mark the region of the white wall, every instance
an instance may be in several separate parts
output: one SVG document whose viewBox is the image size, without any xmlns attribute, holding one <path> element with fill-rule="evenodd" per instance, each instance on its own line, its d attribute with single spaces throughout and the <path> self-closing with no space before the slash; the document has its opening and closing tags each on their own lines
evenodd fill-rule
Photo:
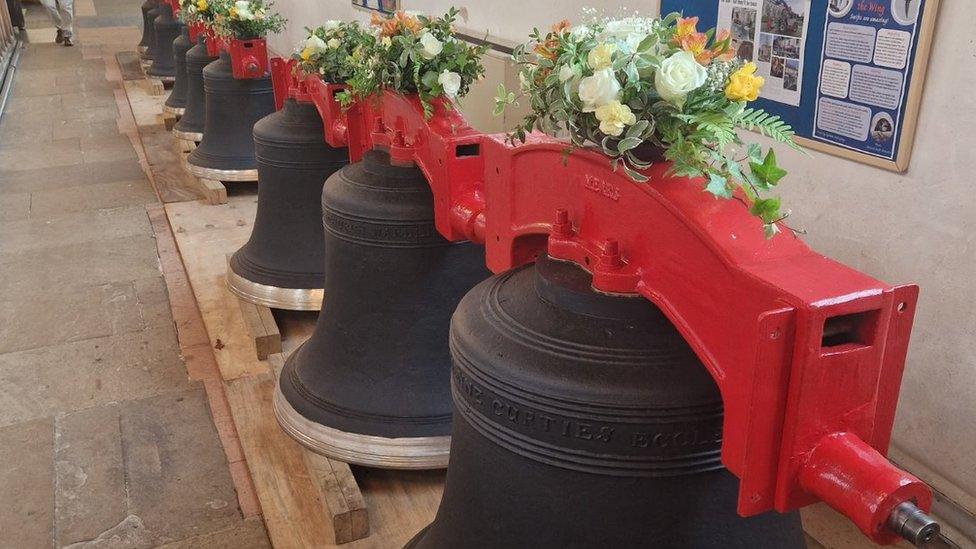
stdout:
<svg viewBox="0 0 976 549">
<path fill-rule="evenodd" d="M 793 224 L 810 231 L 805 240 L 815 249 L 891 283 L 916 281 L 922 290 L 895 428 L 892 457 L 911 467 L 914 472 L 972 510 L 976 508 L 976 315 L 973 311 L 976 288 L 976 188 L 968 161 L 976 161 L 976 48 L 973 41 L 976 1 L 943 0 L 924 94 L 912 164 L 906 174 L 897 174 L 816 152 L 808 156 L 783 151 L 780 162 L 791 171 L 782 188 L 784 201 L 794 209 Z M 503 0 L 471 2 L 460 0 L 452 3 L 467 10 L 460 25 L 471 32 L 485 33 L 504 42 L 523 41 L 534 25 L 543 28 L 562 18 L 573 18 L 583 5 L 622 6 L 650 14 L 657 12 L 658 0 L 617 2 L 576 0 L 561 1 Z M 329 18 L 347 18 L 355 16 L 347 0 L 280 0 L 279 6 L 291 20 L 288 38 L 271 43 L 288 51 L 300 38 L 302 25 L 316 25 Z M 491 122 L 485 112 L 491 109 L 490 92 L 481 89 L 464 103 L 471 119 L 486 130 L 497 131 L 501 122 Z M 438 14 L 451 5 L 451 0 L 404 0 L 404 7 Z M 502 59 L 492 59 L 485 87 L 493 90 L 499 80 L 513 78 Z"/>
</svg>

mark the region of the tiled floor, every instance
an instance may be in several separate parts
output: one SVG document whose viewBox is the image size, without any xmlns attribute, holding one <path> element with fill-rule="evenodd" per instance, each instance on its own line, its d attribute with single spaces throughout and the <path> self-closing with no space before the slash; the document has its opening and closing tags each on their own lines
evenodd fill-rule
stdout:
<svg viewBox="0 0 976 549">
<path fill-rule="evenodd" d="M 54 31 L 37 4 L 30 4 L 27 18 L 31 42 L 22 54 L 12 94 L 0 124 L 0 548 L 89 547 L 264 547 L 269 544 L 260 518 L 244 520 L 202 385 L 189 380 L 179 350 L 153 234 L 145 206 L 157 200 L 128 137 L 120 132 L 116 92 L 122 84 L 112 79 L 115 52 L 133 49 L 139 38 L 140 2 L 133 0 L 76 0 L 76 48 L 54 46 Z"/>
</svg>

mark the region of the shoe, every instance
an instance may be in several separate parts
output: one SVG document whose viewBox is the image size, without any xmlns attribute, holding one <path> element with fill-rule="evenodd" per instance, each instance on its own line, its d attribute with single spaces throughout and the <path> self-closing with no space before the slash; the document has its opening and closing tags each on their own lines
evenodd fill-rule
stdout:
<svg viewBox="0 0 976 549">
<path fill-rule="evenodd" d="M 57 29 L 55 41 L 58 45 L 59 44 L 63 43 L 65 39 L 64 34 L 62 29 Z"/>
<path fill-rule="evenodd" d="M 64 40 L 63 45 L 67 47 L 70 47 L 74 45 L 70 37 L 65 37 Z"/>
</svg>

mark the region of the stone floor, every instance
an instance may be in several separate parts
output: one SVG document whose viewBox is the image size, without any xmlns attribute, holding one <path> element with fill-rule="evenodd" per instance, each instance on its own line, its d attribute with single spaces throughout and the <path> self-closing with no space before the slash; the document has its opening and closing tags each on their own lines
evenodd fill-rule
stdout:
<svg viewBox="0 0 976 549">
<path fill-rule="evenodd" d="M 146 205 L 157 201 L 129 138 L 120 131 L 116 92 L 122 85 L 111 77 L 115 51 L 132 50 L 139 38 L 140 2 L 133 0 L 76 0 L 76 48 L 54 46 L 54 31 L 37 4 L 28 4 L 29 46 L 23 51 L 11 97 L 0 123 L 0 548 L 83 547 L 264 547 L 269 545 L 260 517 L 244 520 L 202 385 L 189 381 L 179 350 Z"/>
</svg>

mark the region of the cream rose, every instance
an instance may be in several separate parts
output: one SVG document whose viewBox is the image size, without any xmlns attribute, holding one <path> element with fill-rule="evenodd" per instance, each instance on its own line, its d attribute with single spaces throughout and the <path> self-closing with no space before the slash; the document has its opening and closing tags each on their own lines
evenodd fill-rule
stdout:
<svg viewBox="0 0 976 549">
<path fill-rule="evenodd" d="M 329 31 L 337 29 L 341 25 L 341 21 L 337 20 L 327 20 L 323 25 L 324 30 Z"/>
<path fill-rule="evenodd" d="M 707 70 L 696 61 L 693 54 L 685 51 L 681 51 L 672 55 L 663 61 L 655 75 L 655 88 L 660 96 L 665 100 L 679 107 L 683 106 L 686 96 L 703 85 L 707 78 Z"/>
<path fill-rule="evenodd" d="M 626 46 L 631 52 L 635 50 L 642 40 L 648 36 L 652 29 L 650 20 L 636 17 L 631 17 L 622 19 L 610 21 L 606 24 L 604 29 L 599 38 L 602 40 L 614 40 Z"/>
<path fill-rule="evenodd" d="M 599 107 L 619 98 L 621 87 L 614 74 L 613 69 L 606 68 L 595 72 L 593 75 L 581 79 L 579 83 L 578 95 L 583 104 L 583 112 L 593 112 Z"/>
<path fill-rule="evenodd" d="M 625 127 L 636 123 L 636 117 L 628 106 L 621 104 L 618 100 L 614 100 L 596 109 L 595 116 L 600 123 L 599 128 L 604 134 L 612 136 L 618 136 L 622 134 Z"/>
<path fill-rule="evenodd" d="M 251 3 L 247 0 L 237 0 L 234 5 L 234 9 L 237 15 L 240 20 L 253 20 L 254 16 L 251 10 Z"/>
<path fill-rule="evenodd" d="M 444 91 L 445 95 L 452 99 L 456 98 L 462 83 L 461 76 L 457 73 L 445 69 L 438 77 L 438 83 L 440 83 Z"/>
<path fill-rule="evenodd" d="M 442 52 L 443 48 L 443 43 L 439 40 L 431 33 L 428 31 L 423 34 L 420 39 L 420 42 L 423 48 L 422 54 L 425 59 L 432 59 Z"/>
<path fill-rule="evenodd" d="M 341 44 L 340 40 L 336 38 L 332 38 L 327 42 L 327 46 L 332 49 L 337 49 Z"/>
<path fill-rule="evenodd" d="M 563 65 L 560 69 L 559 74 L 559 78 L 560 82 L 565 82 L 571 79 L 576 76 L 576 72 L 571 65 Z"/>
<path fill-rule="evenodd" d="M 305 42 L 305 48 L 311 52 L 315 53 L 322 52 L 326 49 L 326 43 L 322 39 L 315 35 L 311 35 Z"/>
<path fill-rule="evenodd" d="M 615 45 L 603 43 L 598 45 L 589 52 L 587 58 L 587 63 L 592 69 L 597 70 L 604 69 L 612 65 L 612 57 L 617 48 Z"/>
</svg>

